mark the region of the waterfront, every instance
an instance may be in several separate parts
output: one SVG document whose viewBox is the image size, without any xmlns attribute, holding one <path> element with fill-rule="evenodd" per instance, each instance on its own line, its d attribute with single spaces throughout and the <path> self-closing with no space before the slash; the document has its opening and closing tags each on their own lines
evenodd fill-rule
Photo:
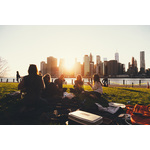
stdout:
<svg viewBox="0 0 150 150">
<path fill-rule="evenodd" d="M 111 85 L 133 85 L 131 84 L 135 85 L 137 85 L 146 86 L 149 82 L 150 84 L 150 78 L 108 78 L 108 84 Z M 0 82 L 8 82 L 6 81 L 11 82 L 17 82 L 16 79 L 17 78 L 9 78 L 5 77 L 7 78 L 0 78 Z M 77 79 L 75 78 L 65 78 L 65 84 L 74 84 L 74 81 Z M 85 84 L 90 81 L 91 83 L 91 79 L 89 78 L 83 78 Z M 57 78 L 52 78 L 52 82 L 53 81 Z M 101 78 L 101 82 L 103 79 L 104 78 Z"/>
</svg>

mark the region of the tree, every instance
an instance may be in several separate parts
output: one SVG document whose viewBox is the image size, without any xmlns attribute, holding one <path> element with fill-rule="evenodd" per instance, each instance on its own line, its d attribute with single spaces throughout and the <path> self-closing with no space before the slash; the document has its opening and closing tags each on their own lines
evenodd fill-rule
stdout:
<svg viewBox="0 0 150 150">
<path fill-rule="evenodd" d="M 6 60 L 1 57 L 0 58 L 0 77 L 4 76 L 5 75 L 8 68 L 8 65 Z"/>
</svg>

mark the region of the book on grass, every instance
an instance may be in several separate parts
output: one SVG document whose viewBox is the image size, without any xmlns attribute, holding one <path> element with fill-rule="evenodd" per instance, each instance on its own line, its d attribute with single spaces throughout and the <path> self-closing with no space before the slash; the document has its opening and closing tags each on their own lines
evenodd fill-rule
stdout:
<svg viewBox="0 0 150 150">
<path fill-rule="evenodd" d="M 68 114 L 68 118 L 71 120 L 76 122 L 80 124 L 87 125 L 97 125 L 102 123 L 103 121 L 103 117 L 98 115 L 97 115 L 87 112 L 79 110 L 72 112 Z"/>
</svg>

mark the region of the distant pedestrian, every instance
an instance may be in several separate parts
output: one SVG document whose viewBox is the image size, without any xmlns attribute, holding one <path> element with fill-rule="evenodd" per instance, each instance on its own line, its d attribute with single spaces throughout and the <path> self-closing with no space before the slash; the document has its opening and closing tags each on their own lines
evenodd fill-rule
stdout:
<svg viewBox="0 0 150 150">
<path fill-rule="evenodd" d="M 20 78 L 21 78 L 18 71 L 16 73 L 16 79 L 18 83 Z"/>
<path fill-rule="evenodd" d="M 103 85 L 106 87 L 108 87 L 108 79 L 109 78 L 105 77 L 104 78 L 102 81 Z"/>
</svg>

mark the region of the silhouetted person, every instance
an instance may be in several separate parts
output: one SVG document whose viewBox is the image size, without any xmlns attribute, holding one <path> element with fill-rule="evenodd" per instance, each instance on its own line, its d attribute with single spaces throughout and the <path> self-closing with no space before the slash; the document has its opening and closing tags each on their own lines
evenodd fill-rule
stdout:
<svg viewBox="0 0 150 150">
<path fill-rule="evenodd" d="M 23 77 L 22 81 L 19 83 L 18 88 L 20 90 L 24 92 L 25 94 L 24 98 L 25 104 L 28 107 L 32 107 L 37 106 L 40 100 L 41 93 L 44 88 L 44 83 L 42 77 L 37 74 L 38 72 L 36 65 L 32 64 L 29 67 L 28 71 L 29 75 Z"/>
<path fill-rule="evenodd" d="M 51 78 L 50 73 L 49 75 L 48 73 L 44 75 L 43 78 L 45 85 L 45 89 L 43 91 L 42 96 L 47 99 L 52 98 L 58 95 L 58 89 L 56 85 L 52 82 L 51 83 Z"/>
<path fill-rule="evenodd" d="M 20 76 L 18 70 L 16 73 L 16 78 L 17 82 L 19 82 Z"/>
<path fill-rule="evenodd" d="M 62 96 L 63 92 L 64 92 L 68 89 L 67 88 L 63 88 L 63 84 L 65 81 L 63 73 L 58 79 L 55 79 L 54 83 L 57 87 L 59 91 L 59 92 Z"/>
<path fill-rule="evenodd" d="M 73 93 L 78 93 L 78 94 L 82 92 L 83 91 L 84 91 L 83 87 L 83 83 L 82 76 L 81 75 L 77 75 L 75 82 L 74 89 L 74 91 L 72 88 Z"/>
</svg>

